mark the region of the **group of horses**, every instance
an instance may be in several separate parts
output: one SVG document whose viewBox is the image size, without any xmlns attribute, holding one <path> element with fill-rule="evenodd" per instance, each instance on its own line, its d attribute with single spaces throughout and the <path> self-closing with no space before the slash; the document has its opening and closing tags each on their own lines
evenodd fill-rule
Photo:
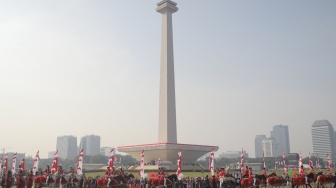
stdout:
<svg viewBox="0 0 336 188">
<path fill-rule="evenodd" d="M 297 176 L 291 177 L 287 175 L 286 176 L 284 175 L 278 176 L 274 173 L 271 174 L 266 177 L 265 175 L 255 175 L 256 180 L 247 178 L 242 178 L 241 183 L 240 181 L 241 186 L 246 187 L 279 187 L 290 186 L 293 188 L 303 186 L 307 188 L 308 186 L 317 188 L 320 187 L 333 187 L 333 186 L 336 181 L 336 176 L 334 176 L 330 174 L 324 174 L 320 172 L 320 173 L 315 174 L 311 173 L 306 176 L 307 177 Z M 255 180 L 255 184 L 253 186 L 253 184 Z"/>
<path fill-rule="evenodd" d="M 68 175 L 60 176 L 51 175 L 50 174 L 49 179 L 47 175 L 38 175 L 34 176 L 30 174 L 26 175 L 26 176 L 19 174 L 18 175 L 10 177 L 4 178 L 2 178 L 1 185 L 3 187 L 10 187 L 15 186 L 19 188 L 31 188 L 52 187 L 58 187 L 63 188 L 61 187 L 68 188 L 77 188 L 80 180 L 79 181 L 79 176 L 72 176 Z"/>
<path fill-rule="evenodd" d="M 316 174 L 311 173 L 307 175 L 307 184 L 305 177 L 298 176 L 292 177 L 286 175 L 277 176 L 274 172 L 267 176 L 255 174 L 254 178 L 243 177 L 241 178 L 233 178 L 233 176 L 229 175 L 223 178 L 222 188 L 231 187 L 238 187 L 236 186 L 248 188 L 253 187 L 272 187 L 270 188 L 283 187 L 288 186 L 293 188 L 303 186 L 307 188 L 308 186 L 317 188 L 321 187 L 328 187 L 333 188 L 336 182 L 336 176 L 329 174 L 324 174 L 320 172 Z M 218 186 L 220 182 L 219 178 L 216 178 L 216 183 Z M 213 182 L 212 178 L 210 178 L 210 182 Z"/>
</svg>

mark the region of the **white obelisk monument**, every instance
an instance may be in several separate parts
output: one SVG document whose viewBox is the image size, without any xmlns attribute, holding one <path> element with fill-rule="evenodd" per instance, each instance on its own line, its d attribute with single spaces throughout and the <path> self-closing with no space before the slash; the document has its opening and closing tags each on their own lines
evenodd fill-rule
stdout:
<svg viewBox="0 0 336 188">
<path fill-rule="evenodd" d="M 175 88 L 174 69 L 174 62 L 173 41 L 172 18 L 172 14 L 178 10 L 176 3 L 170 0 L 164 0 L 157 4 L 157 8 L 156 11 L 162 14 L 162 24 L 161 45 L 160 84 L 160 90 L 159 113 L 158 143 L 177 143 L 176 118 Z"/>
<path fill-rule="evenodd" d="M 177 161 L 178 157 L 177 153 L 182 150 L 184 158 L 183 159 L 184 163 L 192 163 L 205 154 L 209 152 L 218 150 L 218 146 L 214 146 L 193 144 L 185 144 L 177 143 L 176 114 L 175 89 L 174 64 L 172 18 L 172 14 L 178 10 L 176 3 L 170 0 L 163 0 L 157 4 L 156 11 L 162 14 L 161 56 L 160 63 L 161 61 L 160 80 L 159 121 L 158 132 L 158 143 L 146 144 L 140 144 L 128 146 L 118 146 L 118 151 L 127 153 L 129 154 L 138 160 L 141 160 L 140 155 L 143 150 L 146 154 L 145 162 L 152 162 L 158 159 L 158 157 L 167 165 Z"/>
</svg>

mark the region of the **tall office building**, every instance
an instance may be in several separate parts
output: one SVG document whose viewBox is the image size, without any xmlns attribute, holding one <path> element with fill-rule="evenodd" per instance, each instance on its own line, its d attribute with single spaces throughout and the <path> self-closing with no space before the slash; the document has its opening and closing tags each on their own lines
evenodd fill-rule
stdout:
<svg viewBox="0 0 336 188">
<path fill-rule="evenodd" d="M 266 136 L 267 135 L 256 135 L 255 140 L 255 155 L 256 159 L 257 157 L 261 158 L 262 156 L 263 149 L 262 142 L 264 138 L 265 140 Z"/>
<path fill-rule="evenodd" d="M 93 156 L 100 154 L 100 136 L 92 135 L 87 135 L 83 137 L 82 136 L 80 143 L 79 150 L 83 149 L 84 151 L 84 155 Z"/>
<path fill-rule="evenodd" d="M 276 125 L 273 127 L 273 131 L 271 131 L 270 136 L 271 134 L 271 139 L 275 140 L 274 141 L 275 156 L 281 156 L 283 151 L 286 155 L 289 153 L 290 153 L 289 135 L 288 126 L 286 125 Z"/>
<path fill-rule="evenodd" d="M 77 137 L 73 136 L 60 136 L 58 137 L 57 138 L 57 143 L 56 148 L 58 151 L 58 157 L 65 159 L 72 159 L 76 156 L 78 156 L 77 143 Z"/>
<path fill-rule="evenodd" d="M 336 145 L 335 140 L 336 142 L 335 136 L 335 132 L 332 124 L 327 120 L 318 120 L 313 123 L 313 124 L 311 128 L 312 137 L 313 151 L 314 154 L 317 154 L 326 161 L 327 160 L 327 156 L 328 154 L 330 158 L 332 163 L 335 161 L 335 157 L 336 151 L 335 147 Z"/>
<path fill-rule="evenodd" d="M 277 156 L 275 154 L 275 143 L 273 139 L 266 138 L 262 140 L 262 148 L 264 152 L 264 156 L 267 157 L 273 157 Z"/>
</svg>

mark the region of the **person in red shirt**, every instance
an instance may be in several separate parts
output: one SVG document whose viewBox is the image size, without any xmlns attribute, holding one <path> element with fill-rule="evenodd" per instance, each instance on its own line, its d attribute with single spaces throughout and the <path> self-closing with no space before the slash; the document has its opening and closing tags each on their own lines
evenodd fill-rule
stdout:
<svg viewBox="0 0 336 188">
<path fill-rule="evenodd" d="M 243 178 L 248 178 L 249 176 L 249 169 L 247 165 L 246 168 L 244 172 Z"/>
<path fill-rule="evenodd" d="M 310 173 L 314 174 L 314 171 L 313 166 L 310 166 Z"/>
<path fill-rule="evenodd" d="M 75 174 L 75 172 L 73 168 L 74 167 L 70 167 L 70 168 L 69 172 L 71 181 L 69 182 L 73 183 L 73 180 L 75 176 L 74 172 Z"/>
<path fill-rule="evenodd" d="M 300 177 L 305 178 L 305 182 L 306 186 L 308 183 L 307 179 L 308 181 L 308 179 L 304 170 L 303 165 L 301 165 L 299 172 Z"/>
<path fill-rule="evenodd" d="M 219 177 L 219 171 L 220 171 L 218 167 L 217 166 L 215 173 L 216 174 L 215 178 L 218 179 Z"/>
<path fill-rule="evenodd" d="M 253 187 L 254 185 L 255 187 L 256 179 L 253 174 L 252 169 L 250 166 L 248 176 L 249 179 L 253 179 Z"/>
<path fill-rule="evenodd" d="M 105 173 L 105 177 L 108 179 L 107 186 L 108 188 L 111 181 L 111 172 L 110 167 L 107 167 L 107 169 Z"/>
<path fill-rule="evenodd" d="M 159 170 L 157 174 L 159 179 L 164 180 L 165 174 L 163 167 L 159 168 Z"/>
<path fill-rule="evenodd" d="M 225 170 L 222 166 L 220 173 L 219 174 L 220 186 L 221 188 L 224 180 L 225 173 Z"/>
<path fill-rule="evenodd" d="M 44 184 L 48 185 L 48 181 L 50 177 L 51 173 L 50 167 L 51 166 L 47 165 L 47 168 L 43 171 L 47 177 L 46 179 L 46 183 Z"/>
<path fill-rule="evenodd" d="M 263 172 L 262 172 L 265 177 L 267 177 L 267 171 L 265 167 L 263 168 Z"/>
</svg>

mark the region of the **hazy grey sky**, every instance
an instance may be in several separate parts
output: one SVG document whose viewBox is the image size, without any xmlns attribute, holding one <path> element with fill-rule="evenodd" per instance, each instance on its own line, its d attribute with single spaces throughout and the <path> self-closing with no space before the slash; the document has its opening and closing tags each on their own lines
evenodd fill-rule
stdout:
<svg viewBox="0 0 336 188">
<path fill-rule="evenodd" d="M 101 135 L 101 146 L 116 146 L 151 143 L 157 142 L 161 15 L 155 11 L 157 0 L 119 0 L 81 1 L 77 0 L 41 1 L 0 1 L 0 147 L 14 147 L 10 151 L 25 152 L 29 155 L 34 155 L 38 149 L 43 157 L 56 148 L 56 137 L 62 135 L 75 135 L 78 139 L 87 134 Z M 275 1 L 260 0 L 250 1 L 226 1 L 177 0 L 179 11 L 173 15 L 178 142 L 190 144 L 219 145 L 219 152 L 244 148 L 254 157 L 254 139 L 257 134 L 269 134 L 275 124 L 289 125 L 291 152 L 301 152 L 305 157 L 312 148 L 310 127 L 315 120 L 327 119 L 336 127 L 336 1 L 291 0 Z"/>
</svg>

